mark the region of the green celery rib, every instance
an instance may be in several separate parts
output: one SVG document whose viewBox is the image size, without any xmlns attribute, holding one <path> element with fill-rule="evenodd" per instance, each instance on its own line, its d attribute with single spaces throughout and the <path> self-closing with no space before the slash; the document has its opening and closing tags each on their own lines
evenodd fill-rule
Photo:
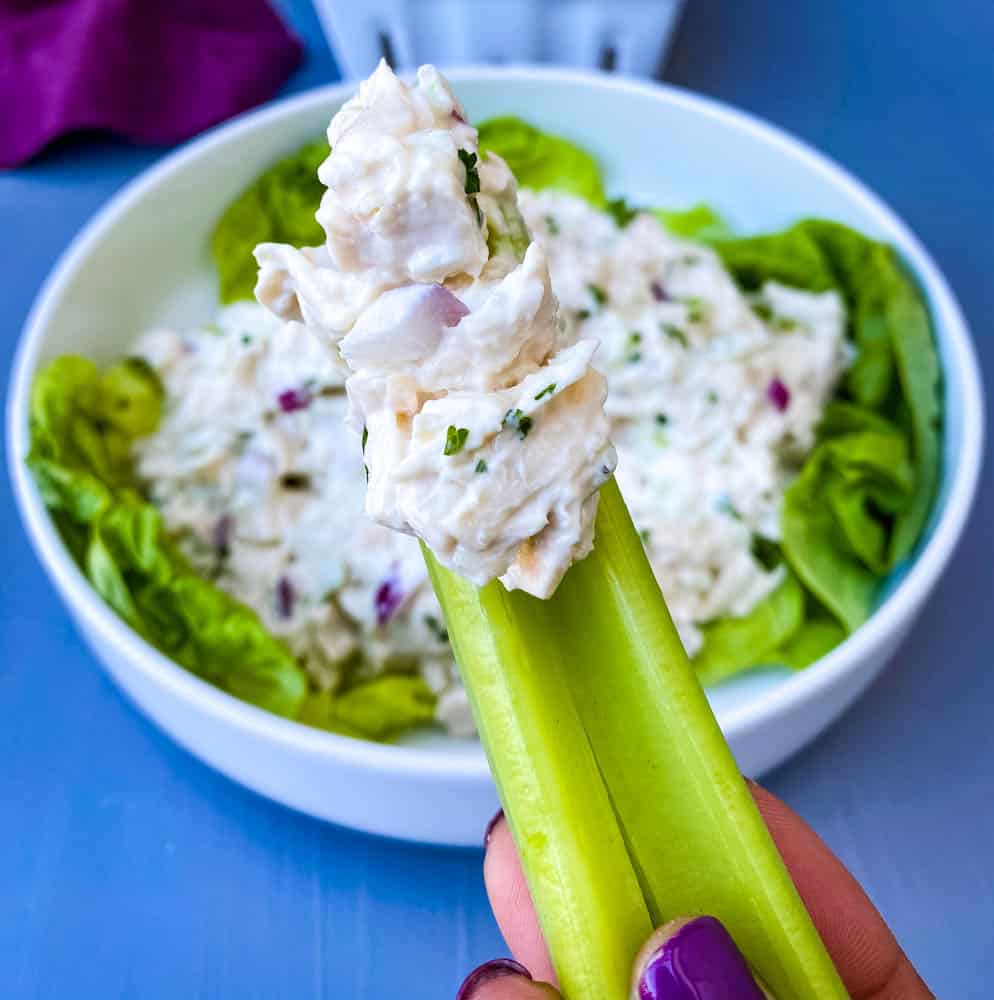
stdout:
<svg viewBox="0 0 994 1000">
<path fill-rule="evenodd" d="M 671 620 L 641 542 L 614 480 L 601 489 L 594 553 L 572 567 L 546 608 L 544 628 L 555 640 L 566 666 L 565 678 L 607 786 L 654 924 L 679 916 L 710 914 L 722 919 L 773 994 L 783 1000 L 846 1000 L 846 991 L 798 895 L 724 739 Z M 449 622 L 450 634 L 459 635 L 462 621 Z"/>
<path fill-rule="evenodd" d="M 425 548 L 425 559 L 443 610 L 483 744 L 499 790 L 564 996 L 574 1000 L 626 1000 L 632 959 L 652 927 L 645 901 L 591 748 L 567 688 L 560 646 L 544 603 L 520 592 L 508 592 L 497 582 L 479 589 L 440 566 Z"/>
</svg>

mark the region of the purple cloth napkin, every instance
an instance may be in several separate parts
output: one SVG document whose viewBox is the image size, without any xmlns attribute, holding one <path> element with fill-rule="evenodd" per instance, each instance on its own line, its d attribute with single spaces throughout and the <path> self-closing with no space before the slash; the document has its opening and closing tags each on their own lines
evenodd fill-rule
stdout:
<svg viewBox="0 0 994 1000">
<path fill-rule="evenodd" d="M 0 0 L 0 167 L 11 167 L 26 161 L 56 137 L 78 129 L 108 129 L 139 143 L 172 144 L 271 97 L 300 63 L 303 48 L 265 0 Z"/>
</svg>

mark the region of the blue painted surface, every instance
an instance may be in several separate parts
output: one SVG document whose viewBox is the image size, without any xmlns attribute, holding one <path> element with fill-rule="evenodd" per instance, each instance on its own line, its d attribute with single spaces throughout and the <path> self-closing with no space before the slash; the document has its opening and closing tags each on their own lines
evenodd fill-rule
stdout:
<svg viewBox="0 0 994 1000">
<path fill-rule="evenodd" d="M 300 817 L 247 793 L 194 761 L 135 714 L 84 650 L 22 535 L 5 480 L 0 511 L 5 542 L 0 649 L 0 996 L 22 998 L 357 998 L 400 995 L 411 1000 L 451 997 L 463 971 L 502 950 L 480 883 L 480 853 L 421 849 L 370 839 Z M 760 0 L 691 0 L 666 78 L 758 112 L 828 151 L 881 193 L 916 230 L 944 267 L 975 329 L 989 397 L 994 397 L 994 280 L 994 7 L 986 0 L 928 4 L 910 0 L 800 0 L 774 4 Z M 900 656 L 868 696 L 821 740 L 767 782 L 809 819 L 867 887 L 940 997 L 987 998 L 994 965 L 994 734 L 993 466 L 987 462 L 978 508 L 958 557 Z M 0 176 L 0 227 L 5 249 L 0 278 L 0 340 L 5 369 L 31 299 L 59 251 L 110 193 L 161 154 L 105 140 L 64 143 L 27 169 Z M 288 88 L 297 91 L 334 78 L 336 71 L 307 2 L 284 0 L 282 6 L 309 46 L 309 60 Z"/>
</svg>

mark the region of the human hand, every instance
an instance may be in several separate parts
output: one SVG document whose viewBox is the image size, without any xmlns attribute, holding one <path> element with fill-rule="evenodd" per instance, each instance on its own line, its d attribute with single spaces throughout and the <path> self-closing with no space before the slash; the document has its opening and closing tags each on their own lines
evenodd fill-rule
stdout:
<svg viewBox="0 0 994 1000">
<path fill-rule="evenodd" d="M 752 783 L 753 796 L 801 896 L 853 1000 L 935 1000 L 861 887 L 809 826 L 772 794 Z M 502 959 L 487 963 L 471 973 L 460 989 L 457 1000 L 556 1000 L 555 976 L 511 836 L 502 816 L 488 830 L 484 874 L 492 909 L 515 960 Z M 708 916 L 674 922 L 655 931 L 634 961 L 632 988 L 633 1000 L 760 1000 L 764 998 L 730 936 L 719 922 Z"/>
</svg>

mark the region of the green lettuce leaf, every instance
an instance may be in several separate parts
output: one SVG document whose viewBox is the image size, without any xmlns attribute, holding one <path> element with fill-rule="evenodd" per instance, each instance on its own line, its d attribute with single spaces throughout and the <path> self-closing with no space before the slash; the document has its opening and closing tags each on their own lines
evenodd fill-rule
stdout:
<svg viewBox="0 0 994 1000">
<path fill-rule="evenodd" d="M 774 651 L 788 642 L 802 626 L 804 620 L 805 602 L 804 591 L 794 574 L 788 571 L 782 583 L 746 615 L 739 617 L 724 617 L 702 627 L 704 644 L 693 660 L 696 668 L 704 683 L 715 683 L 751 667 L 778 662 Z"/>
<path fill-rule="evenodd" d="M 658 219 L 672 234 L 692 240 L 711 241 L 731 237 L 732 233 L 724 219 L 711 206 L 701 203 L 684 210 L 673 210 L 660 208 L 652 209 L 653 213 Z"/>
<path fill-rule="evenodd" d="M 847 632 L 838 622 L 822 618 L 816 618 L 805 621 L 797 631 L 781 646 L 770 654 L 769 661 L 797 671 L 804 669 L 831 651 L 846 638 Z"/>
<path fill-rule="evenodd" d="M 351 685 L 337 693 L 309 693 L 306 675 L 289 649 L 266 629 L 255 612 L 195 572 L 170 536 L 158 510 L 143 497 L 133 471 L 131 454 L 135 438 L 154 431 L 160 419 L 164 393 L 156 372 L 142 359 L 128 358 L 101 373 L 89 359 L 64 355 L 38 371 L 33 386 L 30 415 L 31 450 L 27 459 L 43 499 L 69 549 L 96 591 L 136 632 L 186 669 L 238 698 L 275 713 L 359 738 L 387 739 L 408 728 L 433 722 L 436 698 L 420 677 L 389 675 Z"/>
<path fill-rule="evenodd" d="M 818 444 L 785 494 L 781 519 L 784 552 L 792 568 L 821 603 L 851 632 L 871 614 L 880 577 L 890 565 L 888 527 L 892 512 L 905 508 L 914 492 L 914 473 L 905 436 L 896 427 L 889 430 L 861 430 L 832 437 Z"/>
<path fill-rule="evenodd" d="M 537 190 L 555 188 L 584 198 L 602 209 L 606 204 L 600 168 L 592 155 L 564 138 L 547 133 L 514 116 L 501 116 L 484 121 L 478 126 L 481 155 L 490 152 L 496 153 L 504 159 L 521 186 Z"/>
<path fill-rule="evenodd" d="M 727 268 L 741 287 L 749 291 L 758 290 L 765 282 L 772 281 L 815 292 L 825 291 L 834 287 L 834 277 L 817 243 L 803 225 L 799 224 L 782 232 L 718 241 L 713 245 Z"/>
<path fill-rule="evenodd" d="M 219 276 L 221 301 L 225 303 L 252 298 L 257 272 L 253 251 L 261 242 L 280 242 L 300 247 L 317 245 L 323 242 L 324 234 L 314 217 L 325 189 L 317 177 L 317 168 L 330 152 L 327 142 L 323 139 L 307 144 L 294 153 L 278 161 L 261 175 L 228 206 L 215 227 L 211 240 L 211 250 Z"/>
<path fill-rule="evenodd" d="M 306 678 L 290 652 L 265 629 L 254 612 L 196 574 L 168 536 L 159 511 L 140 495 L 129 458 L 134 437 L 154 430 L 161 412 L 164 391 L 154 371 L 141 359 L 126 359 L 102 374 L 90 360 L 67 355 L 56 359 L 38 373 L 33 386 L 30 414 L 31 448 L 28 461 L 42 495 L 71 551 L 97 592 L 135 631 L 191 672 L 247 701 L 285 716 L 297 715 L 307 691 Z"/>
<path fill-rule="evenodd" d="M 779 233 L 712 243 L 738 282 L 750 290 L 772 280 L 814 291 L 836 288 L 845 299 L 856 357 L 846 376 L 841 397 L 827 409 L 820 431 L 822 439 L 858 431 L 874 432 L 879 436 L 846 440 L 847 444 L 875 451 L 875 460 L 862 450 L 845 462 L 842 447 L 816 448 L 784 502 L 783 526 L 786 555 L 803 580 L 849 630 L 861 623 L 870 612 L 877 578 L 910 554 L 922 531 L 934 501 L 940 473 L 940 368 L 927 310 L 916 285 L 893 250 L 841 224 L 809 218 Z M 894 461 L 887 476 L 883 465 Z"/>
<path fill-rule="evenodd" d="M 686 209 L 674 210 L 659 208 L 646 208 L 631 204 L 623 196 L 608 201 L 605 208 L 621 228 L 625 227 L 640 213 L 647 212 L 653 215 L 673 234 L 684 238 L 705 241 L 728 238 L 733 235 L 726 222 L 708 205 L 701 203 Z"/>
<path fill-rule="evenodd" d="M 388 740 L 413 727 L 431 724 L 434 720 L 437 698 L 420 676 L 403 674 L 386 674 L 371 680 L 360 683 L 338 695 L 322 692 L 312 694 L 306 699 L 299 720 L 309 725 L 350 736 L 380 740 Z"/>
</svg>

